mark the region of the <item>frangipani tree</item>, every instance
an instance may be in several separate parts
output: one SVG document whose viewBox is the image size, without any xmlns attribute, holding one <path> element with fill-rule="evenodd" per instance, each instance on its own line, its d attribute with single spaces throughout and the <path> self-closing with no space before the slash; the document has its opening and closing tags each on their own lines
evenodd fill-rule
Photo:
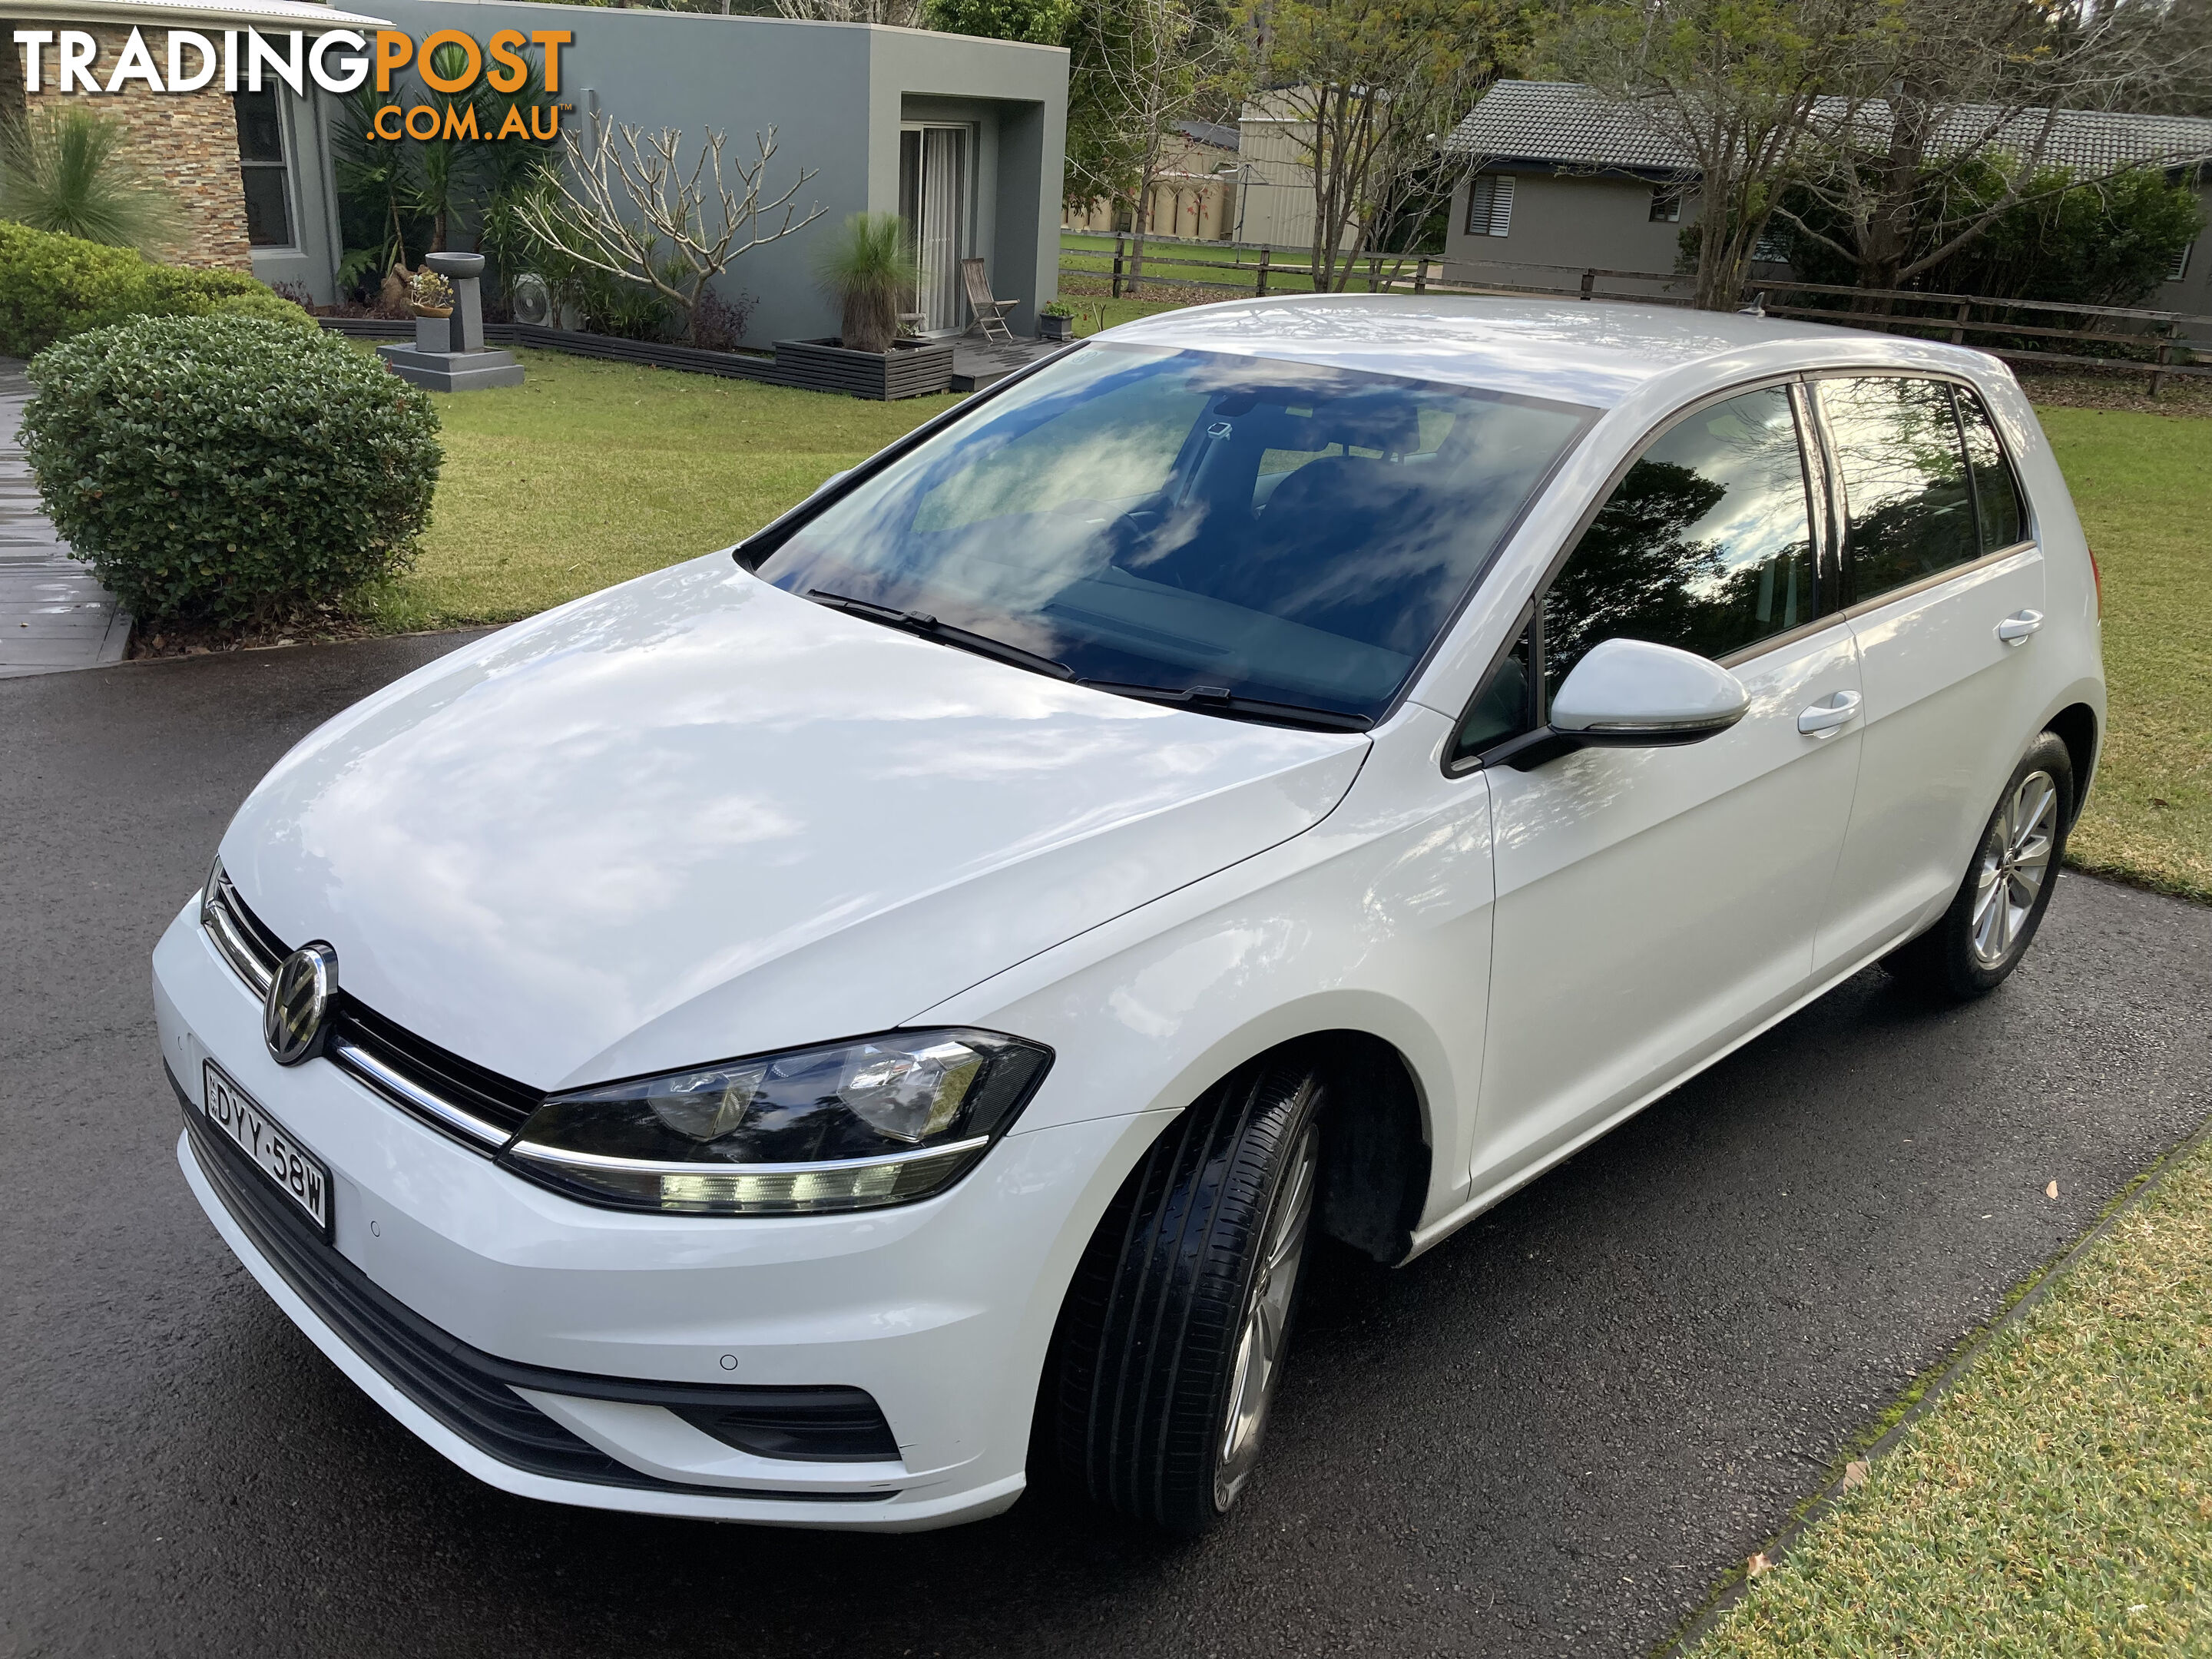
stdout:
<svg viewBox="0 0 2212 1659">
<path fill-rule="evenodd" d="M 757 156 L 750 162 L 726 161 L 726 134 L 709 128 L 688 169 L 682 159 L 684 133 L 672 128 L 649 134 L 637 125 L 595 124 L 591 138 L 565 137 L 567 167 L 549 173 L 544 187 L 516 205 L 516 216 L 532 235 L 575 262 L 654 291 L 681 309 L 686 339 L 695 338 L 699 307 L 711 281 L 748 252 L 807 228 L 827 211 L 817 204 L 801 213 L 796 199 L 817 171 L 801 168 L 788 185 L 771 196 L 767 188 L 769 164 L 776 153 L 775 128 L 756 135 Z"/>
</svg>

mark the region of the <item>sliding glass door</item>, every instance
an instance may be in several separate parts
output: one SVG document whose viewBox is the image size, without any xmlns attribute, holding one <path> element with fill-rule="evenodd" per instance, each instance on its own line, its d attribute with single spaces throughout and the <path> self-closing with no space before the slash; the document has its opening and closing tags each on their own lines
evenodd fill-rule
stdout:
<svg viewBox="0 0 2212 1659">
<path fill-rule="evenodd" d="M 969 128 L 961 125 L 915 124 L 902 128 L 900 156 L 900 210 L 919 257 L 919 292 L 914 309 L 922 313 L 921 330 L 928 334 L 957 331 L 965 325 L 968 315 L 959 262 L 969 249 Z"/>
</svg>

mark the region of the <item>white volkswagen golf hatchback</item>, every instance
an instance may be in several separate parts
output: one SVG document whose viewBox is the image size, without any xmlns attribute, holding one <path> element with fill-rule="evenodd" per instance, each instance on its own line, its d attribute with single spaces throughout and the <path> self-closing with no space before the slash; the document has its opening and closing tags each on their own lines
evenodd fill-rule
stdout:
<svg viewBox="0 0 2212 1659">
<path fill-rule="evenodd" d="M 1315 1237 L 1401 1264 L 1713 1060 L 1871 963 L 1954 998 L 1998 986 L 2032 941 L 2096 755 L 2105 709 L 2095 572 L 2051 451 L 2008 373 L 1972 350 L 1744 316 L 1433 296 L 1237 301 L 1118 328 L 967 401 L 728 550 L 589 597 L 465 647 L 366 700 L 301 742 L 252 793 L 154 957 L 161 1043 L 183 1109 L 182 1170 L 224 1240 L 289 1317 L 378 1403 L 457 1465 L 507 1492 L 599 1507 L 812 1527 L 919 1529 L 1003 1510 L 1040 1457 L 1133 1517 L 1193 1529 L 1228 1510 L 1253 1472 Z"/>
</svg>

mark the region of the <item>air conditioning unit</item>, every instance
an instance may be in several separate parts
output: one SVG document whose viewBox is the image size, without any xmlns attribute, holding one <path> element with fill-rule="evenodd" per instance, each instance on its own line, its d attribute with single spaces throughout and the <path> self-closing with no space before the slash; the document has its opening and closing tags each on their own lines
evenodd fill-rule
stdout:
<svg viewBox="0 0 2212 1659">
<path fill-rule="evenodd" d="M 525 273 L 516 276 L 512 284 L 511 302 L 514 319 L 520 323 L 538 325 L 553 325 L 554 307 L 549 288 L 543 277 L 534 273 Z"/>
</svg>

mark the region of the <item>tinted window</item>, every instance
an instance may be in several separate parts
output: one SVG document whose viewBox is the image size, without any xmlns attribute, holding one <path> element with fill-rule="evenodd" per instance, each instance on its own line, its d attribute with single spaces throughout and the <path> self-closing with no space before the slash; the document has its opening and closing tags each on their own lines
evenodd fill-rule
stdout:
<svg viewBox="0 0 2212 1659">
<path fill-rule="evenodd" d="M 1979 556 L 1979 539 L 1948 385 L 1929 380 L 1867 378 L 1825 380 L 1816 383 L 1848 501 L 1847 549 L 1854 598 L 1861 601 L 1975 559 Z"/>
<path fill-rule="evenodd" d="M 1821 610 L 1803 460 L 1788 392 L 1778 386 L 1750 392 L 1699 410 L 1664 432 L 1644 451 L 1600 510 L 1552 588 L 1545 618 L 1545 683 L 1554 691 L 1584 652 L 1607 639 L 1622 637 L 1658 642 L 1717 659 L 1808 622 Z"/>
<path fill-rule="evenodd" d="M 2014 545 L 2027 537 L 2026 522 L 2017 482 L 2000 446 L 1994 427 L 1979 400 L 1971 392 L 1960 389 L 1955 395 L 1972 473 L 1981 532 L 1981 549 L 1985 554 Z"/>
<path fill-rule="evenodd" d="M 1498 665 L 1471 706 L 1459 733 L 1452 757 L 1455 760 L 1476 755 L 1532 727 L 1535 714 L 1531 705 L 1528 667 L 1530 634 L 1526 629 Z"/>
<path fill-rule="evenodd" d="M 1079 349 L 934 436 L 804 523 L 757 566 L 761 575 L 791 592 L 833 594 L 916 614 L 1055 659 L 1087 682 L 1152 689 L 1219 688 L 1238 696 L 1372 717 L 1382 711 L 1452 614 L 1523 505 L 1591 416 L 1580 407 L 1368 374 L 1201 353 L 1107 345 Z"/>
</svg>

